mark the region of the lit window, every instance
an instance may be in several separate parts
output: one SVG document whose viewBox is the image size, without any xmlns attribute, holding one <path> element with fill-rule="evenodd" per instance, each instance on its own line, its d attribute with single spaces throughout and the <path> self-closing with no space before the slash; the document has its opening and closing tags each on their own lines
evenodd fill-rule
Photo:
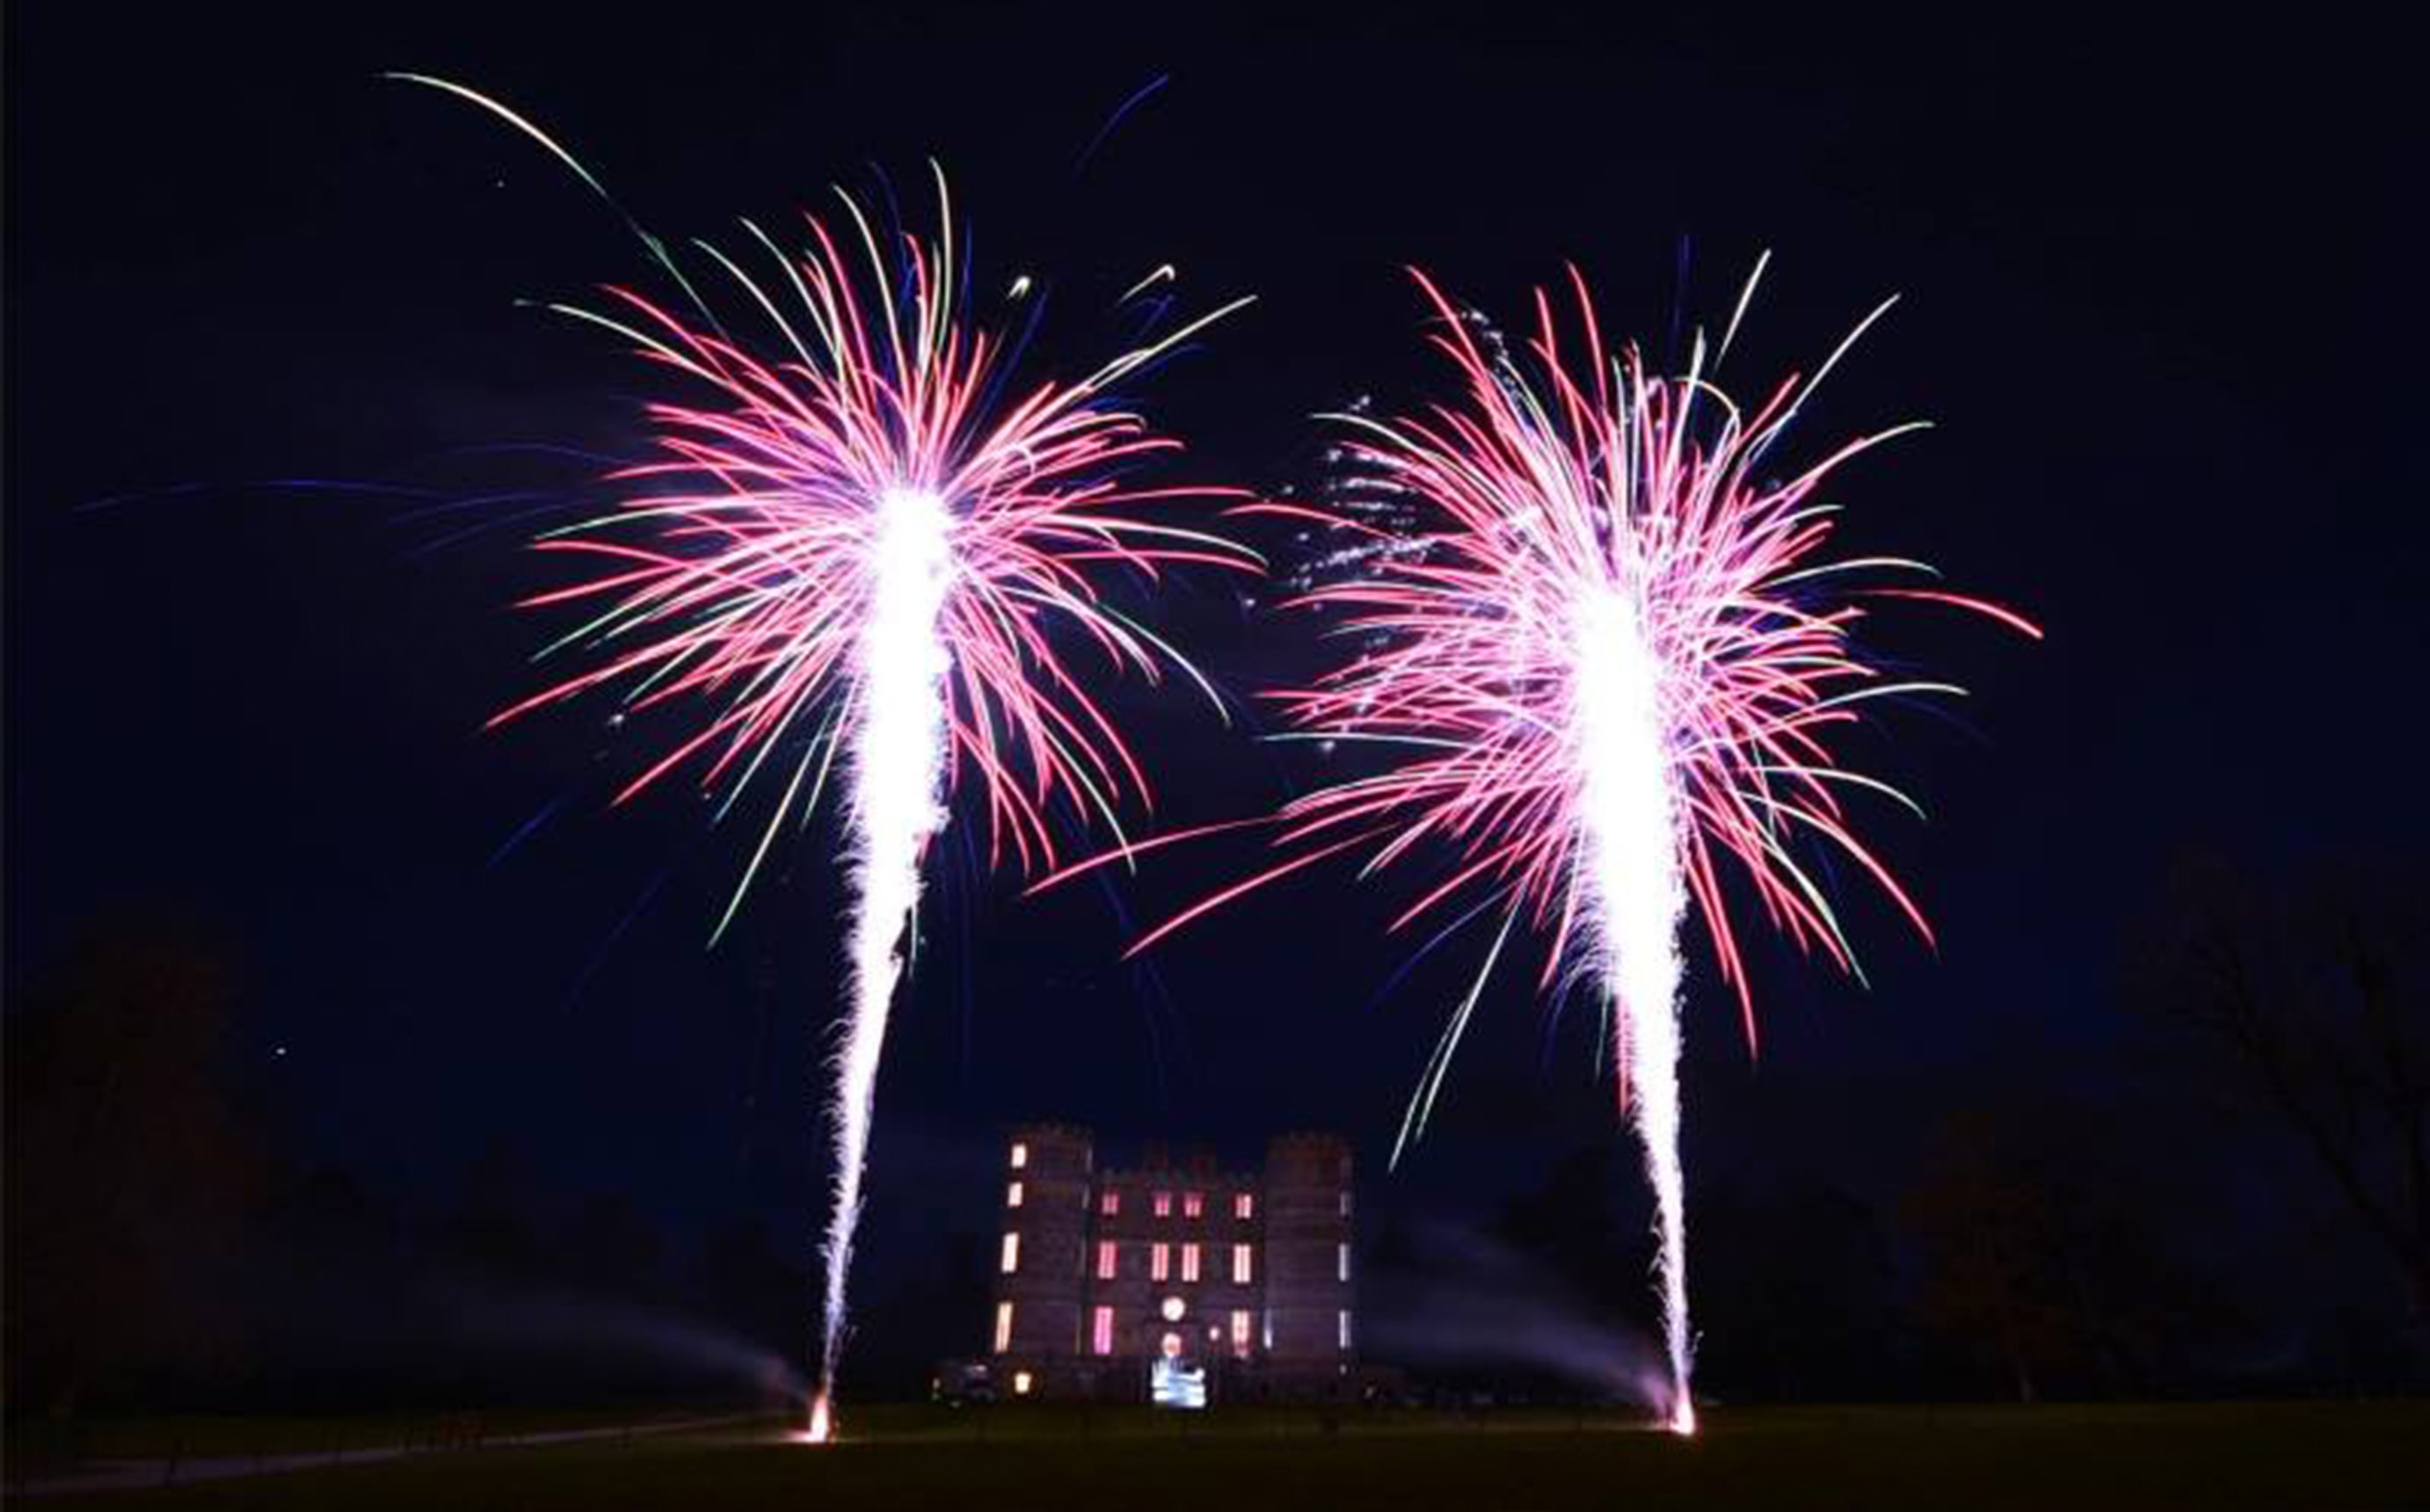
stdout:
<svg viewBox="0 0 2430 1512">
<path fill-rule="evenodd" d="M 1250 1285 L 1254 1278 L 1254 1246 L 1244 1243 L 1237 1243 L 1232 1246 L 1232 1280 L 1236 1285 Z"/>
<path fill-rule="evenodd" d="M 1017 1371 L 1013 1377 L 1013 1388 L 1016 1395 L 1024 1396 L 1030 1393 L 1034 1383 L 1032 1372 L 1025 1371 Z"/>
<path fill-rule="evenodd" d="M 1003 1354 L 1009 1350 L 1012 1337 L 1014 1315 L 1014 1304 L 1008 1300 L 997 1303 L 993 1344 L 995 1354 Z"/>
<path fill-rule="evenodd" d="M 1167 1281 L 1170 1273 L 1170 1244 L 1157 1241 L 1151 1248 L 1151 1280 L 1157 1282 Z"/>
<path fill-rule="evenodd" d="M 1190 1190 L 1184 1195 L 1184 1215 L 1186 1219 L 1195 1220 L 1203 1217 L 1204 1202 L 1204 1193 Z"/>
<path fill-rule="evenodd" d="M 1093 1308 L 1091 1320 L 1091 1352 L 1099 1356 L 1110 1355 L 1113 1350 L 1114 1309 L 1107 1305 L 1100 1305 Z"/>
<path fill-rule="evenodd" d="M 1120 1209 L 1120 1192 L 1113 1189 L 1107 1189 L 1102 1193 L 1100 1200 L 1100 1211 L 1103 1216 L 1118 1216 Z"/>
<path fill-rule="evenodd" d="M 1195 1242 L 1184 1244 L 1182 1248 L 1182 1280 L 1186 1283 L 1194 1283 L 1200 1279 L 1200 1246 Z"/>
<path fill-rule="evenodd" d="M 1252 1313 L 1245 1309 L 1235 1309 L 1230 1314 L 1230 1341 L 1235 1354 L 1245 1357 L 1252 1349 Z"/>
<path fill-rule="evenodd" d="M 1097 1250 L 1097 1278 L 1105 1280 L 1115 1279 L 1118 1268 L 1118 1247 L 1114 1241 L 1100 1241 Z"/>
<path fill-rule="evenodd" d="M 1003 1237 L 1001 1249 L 1000 1271 L 1006 1274 L 1015 1273 L 1018 1270 L 1020 1234 L 1016 1231 L 1007 1231 Z"/>
<path fill-rule="evenodd" d="M 1168 1191 L 1156 1191 L 1153 1196 L 1153 1208 L 1154 1216 L 1159 1219 L 1170 1218 L 1172 1205 L 1172 1194 Z"/>
<path fill-rule="evenodd" d="M 1348 1352 L 1352 1346 L 1352 1313 L 1345 1309 L 1338 1312 L 1338 1348 L 1343 1352 Z"/>
<path fill-rule="evenodd" d="M 1006 1205 L 1010 1208 L 1023 1206 L 1024 1195 L 1024 1186 L 1023 1182 L 1016 1180 L 1009 1183 L 1007 1191 Z"/>
<path fill-rule="evenodd" d="M 1016 1142 L 1010 1146 L 1009 1165 L 1013 1169 L 1018 1170 L 1025 1168 L 1028 1156 L 1028 1150 L 1025 1142 Z"/>
<path fill-rule="evenodd" d="M 1234 1211 L 1236 1219 L 1245 1221 L 1253 1219 L 1255 1215 L 1255 1196 L 1248 1192 L 1239 1192 L 1234 1196 Z"/>
<path fill-rule="evenodd" d="M 1337 1272 L 1338 1280 L 1345 1283 L 1350 1280 L 1351 1271 L 1351 1247 L 1346 1241 L 1337 1245 Z"/>
<path fill-rule="evenodd" d="M 1339 1211 L 1340 1217 L 1347 1218 L 1351 1216 L 1352 1208 L 1352 1194 L 1346 1189 L 1339 1194 Z"/>
</svg>

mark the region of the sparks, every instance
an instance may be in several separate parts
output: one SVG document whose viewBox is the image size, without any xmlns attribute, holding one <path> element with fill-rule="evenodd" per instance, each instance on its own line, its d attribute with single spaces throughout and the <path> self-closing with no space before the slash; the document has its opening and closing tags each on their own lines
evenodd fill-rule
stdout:
<svg viewBox="0 0 2430 1512">
<path fill-rule="evenodd" d="M 860 634 L 856 672 L 865 697 L 850 753 L 855 913 L 850 925 L 851 1002 L 832 1094 L 836 1138 L 835 1212 L 826 1251 L 826 1349 L 841 1336 L 854 1236 L 857 1231 L 874 1090 L 891 999 L 904 963 L 896 942 L 916 914 L 922 853 L 946 818 L 940 802 L 948 716 L 945 680 L 953 663 L 938 622 L 952 584 L 951 520 L 943 499 L 927 491 L 894 487 L 880 496 L 870 573 L 872 598 Z M 831 1380 L 824 1378 L 811 1422 L 814 1441 L 825 1441 Z"/>
<path fill-rule="evenodd" d="M 1404 748 L 1406 760 L 1297 798 L 1276 819 L 1287 857 L 1185 911 L 1139 941 L 1139 950 L 1227 900 L 1336 854 L 1364 854 L 1363 877 L 1437 843 L 1457 856 L 1450 875 L 1406 910 L 1396 928 L 1476 890 L 1503 926 L 1413 1097 L 1393 1157 L 1423 1130 L 1451 1056 L 1514 925 L 1530 926 L 1547 944 L 1540 991 L 1587 985 L 1604 1006 L 1622 1105 L 1639 1141 L 1655 1199 L 1659 1297 L 1670 1375 L 1665 1427 L 1694 1433 L 1679 1085 L 1682 922 L 1693 907 L 1753 1047 L 1756 1024 L 1739 941 L 1722 890 L 1734 872 L 1771 925 L 1852 973 L 1856 959 L 1806 855 L 1818 843 L 1854 860 L 1928 939 L 1923 914 L 1854 831 L 1840 790 L 1865 789 L 1914 806 L 1891 786 L 1838 764 L 1827 741 L 1874 699 L 1957 689 L 1887 678 L 1853 641 L 1863 595 L 1928 600 L 1974 611 L 2039 638 L 2031 623 L 1998 606 L 1919 587 L 1829 591 L 1851 573 L 1938 574 L 1904 558 L 1821 559 L 1835 513 L 1816 493 L 1840 465 L 1909 426 L 1858 438 L 1783 480 L 1757 470 L 1845 344 L 1808 380 L 1788 379 L 1750 414 L 1717 389 L 1701 334 L 1685 374 L 1655 377 L 1634 349 L 1607 355 L 1583 282 L 1573 272 L 1573 336 L 1540 293 L 1525 361 L 1416 274 L 1442 327 L 1432 339 L 1461 374 L 1465 402 L 1397 421 L 1345 414 L 1350 488 L 1336 507 L 1248 506 L 1346 529 L 1354 544 L 1326 558 L 1352 575 L 1310 586 L 1294 604 L 1336 615 L 1356 656 L 1311 686 L 1279 695 L 1305 739 Z"/>
<path fill-rule="evenodd" d="M 591 616 L 551 648 L 582 648 L 599 660 L 501 713 L 492 724 L 598 690 L 619 690 L 622 715 L 681 703 L 703 709 L 695 723 L 617 795 L 620 803 L 689 769 L 723 817 L 750 790 L 777 793 L 717 930 L 727 927 L 781 832 L 814 810 L 838 762 L 846 799 L 849 985 L 828 1104 L 834 1154 L 816 1391 L 806 1438 L 828 1441 L 877 1076 L 889 1015 L 916 923 L 924 860 L 964 779 L 978 786 L 988 863 L 1034 872 L 1056 864 L 1058 830 L 1149 802 L 1147 778 L 1115 724 L 1087 693 L 1072 643 L 1154 682 L 1171 667 L 1207 686 L 1164 641 L 1101 596 L 1109 574 L 1155 580 L 1176 564 L 1257 571 L 1256 556 L 1223 538 L 1150 517 L 1173 504 L 1240 500 L 1238 490 L 1140 487 L 1133 469 L 1178 446 L 1105 397 L 1119 381 L 1235 308 L 1240 300 L 1119 357 L 1077 384 L 1043 383 L 1004 403 L 1000 341 L 967 319 L 946 186 L 940 173 L 938 236 L 882 238 L 857 202 L 841 195 L 843 234 L 809 217 L 806 250 L 788 258 L 757 226 L 747 226 L 768 259 L 763 276 L 708 249 L 776 341 L 755 353 L 697 302 L 699 324 L 628 290 L 609 289 L 610 308 L 551 307 L 620 335 L 707 400 L 648 406 L 658 455 L 611 475 L 627 495 L 612 512 L 544 535 L 536 545 L 591 570 L 527 606 L 589 605 Z"/>
</svg>

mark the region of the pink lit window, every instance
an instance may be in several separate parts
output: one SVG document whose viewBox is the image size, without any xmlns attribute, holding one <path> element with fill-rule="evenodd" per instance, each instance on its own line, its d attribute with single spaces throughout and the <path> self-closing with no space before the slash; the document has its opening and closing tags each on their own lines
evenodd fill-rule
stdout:
<svg viewBox="0 0 2430 1512">
<path fill-rule="evenodd" d="M 1006 1205 L 1009 1207 L 1019 1207 L 1023 1205 L 1024 1197 L 1024 1186 L 1023 1182 L 1016 1180 L 1009 1183 L 1007 1191 Z"/>
<path fill-rule="evenodd" d="M 1244 1221 L 1253 1219 L 1255 1215 L 1255 1196 L 1248 1192 L 1239 1192 L 1234 1196 L 1234 1211 L 1236 1219 Z"/>
<path fill-rule="evenodd" d="M 1153 1196 L 1153 1208 L 1154 1216 L 1160 1219 L 1170 1218 L 1172 1209 L 1172 1194 L 1168 1191 L 1156 1191 Z"/>
<path fill-rule="evenodd" d="M 1091 1349 L 1093 1354 L 1101 1356 L 1112 1354 L 1113 1348 L 1114 1308 L 1107 1305 L 1100 1305 L 1093 1308 L 1091 1321 Z"/>
<path fill-rule="evenodd" d="M 1100 1211 L 1103 1216 L 1118 1216 L 1120 1209 L 1120 1194 L 1118 1190 L 1107 1189 L 1100 1197 Z"/>
<path fill-rule="evenodd" d="M 993 1339 L 994 1353 L 1003 1354 L 1009 1350 L 1012 1337 L 1014 1314 L 1014 1304 L 1008 1300 L 997 1304 Z"/>
<path fill-rule="evenodd" d="M 1118 1247 L 1113 1241 L 1101 1241 L 1097 1248 L 1097 1278 L 1107 1280 L 1115 1278 L 1118 1265 Z"/>
<path fill-rule="evenodd" d="M 1009 1164 L 1011 1168 L 1017 1170 L 1024 1168 L 1027 1162 L 1028 1151 L 1025 1142 L 1016 1142 L 1010 1146 Z"/>
<path fill-rule="evenodd" d="M 1348 1352 L 1352 1346 L 1352 1313 L 1346 1309 L 1338 1312 L 1338 1348 L 1343 1352 Z"/>
<path fill-rule="evenodd" d="M 1351 1253 L 1349 1244 L 1345 1242 L 1337 1245 L 1337 1276 L 1339 1281 L 1347 1283 L 1350 1279 L 1351 1264 Z"/>
<path fill-rule="evenodd" d="M 1008 1231 L 1003 1235 L 1000 1255 L 1000 1271 L 1007 1275 L 1017 1272 L 1019 1263 L 1020 1237 L 1018 1232 Z"/>
<path fill-rule="evenodd" d="M 1254 1246 L 1244 1243 L 1237 1243 L 1232 1246 L 1232 1281 L 1238 1285 L 1250 1285 L 1254 1278 Z"/>
<path fill-rule="evenodd" d="M 1151 1248 L 1151 1279 L 1156 1282 L 1165 1282 L 1170 1276 L 1170 1244 L 1157 1241 Z"/>
<path fill-rule="evenodd" d="M 1244 1357 L 1249 1354 L 1252 1345 L 1252 1313 L 1243 1309 L 1237 1309 L 1230 1312 L 1230 1341 L 1235 1354 Z"/>
<path fill-rule="evenodd" d="M 1184 1218 L 1195 1220 L 1203 1217 L 1204 1202 L 1204 1194 L 1196 1191 L 1186 1192 L 1184 1199 Z"/>
<path fill-rule="evenodd" d="M 1195 1243 L 1185 1243 L 1182 1248 L 1182 1280 L 1186 1283 L 1194 1283 L 1200 1279 L 1200 1246 Z"/>
</svg>

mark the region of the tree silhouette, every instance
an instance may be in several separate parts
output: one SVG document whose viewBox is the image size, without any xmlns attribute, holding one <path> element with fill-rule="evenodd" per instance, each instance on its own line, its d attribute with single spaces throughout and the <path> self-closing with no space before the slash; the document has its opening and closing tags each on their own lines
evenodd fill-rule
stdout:
<svg viewBox="0 0 2430 1512">
<path fill-rule="evenodd" d="M 6 1203 L 10 1400 L 69 1417 L 91 1398 L 170 1374 L 221 1374 L 241 1361 L 243 1313 L 231 1281 L 246 1217 L 264 1193 L 262 1148 L 232 1102 L 225 1075 L 238 992 L 226 955 L 190 927 L 126 916 L 92 928 L 8 1022 L 6 1131 L 9 1166 Z"/>
<path fill-rule="evenodd" d="M 2197 862 L 2183 868 L 2141 997 L 2163 1020 L 2184 1028 L 2232 1105 L 2272 1122 L 2301 1146 L 2357 1230 L 2392 1263 L 2405 1287 L 2414 1329 L 2430 1326 L 2430 892 L 2418 870 L 2351 866 L 2308 876 L 2290 886 L 2266 888 L 2218 863 Z"/>
</svg>

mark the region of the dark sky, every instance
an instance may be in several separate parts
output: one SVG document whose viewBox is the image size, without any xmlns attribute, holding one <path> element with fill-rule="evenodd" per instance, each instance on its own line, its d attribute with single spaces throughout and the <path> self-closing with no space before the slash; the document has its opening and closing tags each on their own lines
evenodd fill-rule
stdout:
<svg viewBox="0 0 2430 1512">
<path fill-rule="evenodd" d="M 1843 889 L 1875 982 L 1869 993 L 1767 945 L 1755 964 L 1769 1039 L 1752 1066 L 1706 960 L 1693 963 L 1689 1156 L 1700 1172 L 1812 1167 L 1853 1186 L 1891 1182 L 1935 1114 L 2035 1074 L 2059 1091 L 2112 1095 L 2122 940 L 2188 846 L 2286 864 L 2345 846 L 2419 853 L 2426 827 L 2408 775 L 2425 646 L 2419 93 L 2405 47 L 2338 25 L 2172 30 L 2028 8 L 1878 26 L 1823 9 L 1784 29 L 1698 27 L 1651 7 L 1571 24 L 1490 6 L 1466 20 L 1167 18 L 1160 8 L 1005 11 L 892 6 L 536 11 L 516 8 L 14 8 L 8 91 L 8 909 L 12 983 L 108 907 L 139 899 L 195 913 L 236 945 L 257 986 L 252 1054 L 304 1144 L 403 1186 L 436 1188 L 502 1140 L 564 1188 L 627 1190 L 688 1226 L 755 1209 L 807 1234 L 818 1174 L 809 1068 L 837 979 L 832 825 L 814 826 L 723 947 L 701 948 L 746 850 L 677 789 L 607 814 L 608 779 L 641 755 L 593 706 L 485 736 L 484 717 L 532 688 L 543 624 L 505 606 L 541 576 L 500 506 L 430 521 L 392 495 L 259 488 L 309 477 L 479 495 L 524 487 L 535 470 L 493 442 L 633 449 L 643 372 L 601 337 L 515 306 L 649 274 L 623 227 L 534 144 L 462 105 L 373 77 L 401 68 L 464 79 L 544 122 L 660 232 L 711 236 L 942 160 L 993 288 L 1031 272 L 1054 290 L 1041 362 L 1076 366 L 1114 350 L 1121 291 L 1170 259 L 1186 300 L 1261 299 L 1146 391 L 1201 477 L 1280 490 L 1318 481 L 1322 411 L 1366 394 L 1399 407 L 1442 392 L 1404 263 L 1503 313 L 1573 258 L 1598 286 L 1606 324 L 1669 356 L 1682 316 L 1721 320 L 1761 248 L 1776 257 L 1739 348 L 1746 376 L 1814 362 L 1883 294 L 1906 296 L 1807 413 L 1804 444 L 1919 416 L 1938 426 L 1848 474 L 1851 543 L 1918 555 L 2049 625 L 2034 647 L 1952 614 L 1903 618 L 1880 646 L 1974 690 L 1952 717 L 1895 709 L 1853 744 L 1860 761 L 1925 797 L 1928 826 L 1879 812 L 1872 832 L 1935 916 L 1937 956 L 1858 887 Z M 1255 899 L 1156 955 L 1153 980 L 1116 962 L 1134 927 L 1087 888 L 1038 902 L 949 855 L 880 1095 L 874 1257 L 931 1221 L 980 1225 L 991 1129 L 1031 1114 L 1250 1148 L 1272 1127 L 1336 1126 L 1375 1162 L 1482 940 L 1450 948 L 1374 1001 L 1415 941 L 1380 933 L 1415 879 L 1361 891 L 1332 871 Z M 1583 1016 L 1553 1028 L 1516 972 L 1494 989 L 1428 1144 L 1395 1189 L 1412 1202 L 1489 1206 L 1610 1122 Z M 1252 812 L 1324 774 L 1320 759 L 1216 730 L 1200 705 L 1121 693 L 1176 822 Z M 1244 699 L 1307 659 L 1307 633 L 1207 584 L 1164 607 L 1207 669 Z M 1144 922 L 1256 859 L 1219 842 L 1149 871 L 1122 905 Z M 1074 164 L 1126 95 L 1169 74 L 1085 166 Z"/>
</svg>

